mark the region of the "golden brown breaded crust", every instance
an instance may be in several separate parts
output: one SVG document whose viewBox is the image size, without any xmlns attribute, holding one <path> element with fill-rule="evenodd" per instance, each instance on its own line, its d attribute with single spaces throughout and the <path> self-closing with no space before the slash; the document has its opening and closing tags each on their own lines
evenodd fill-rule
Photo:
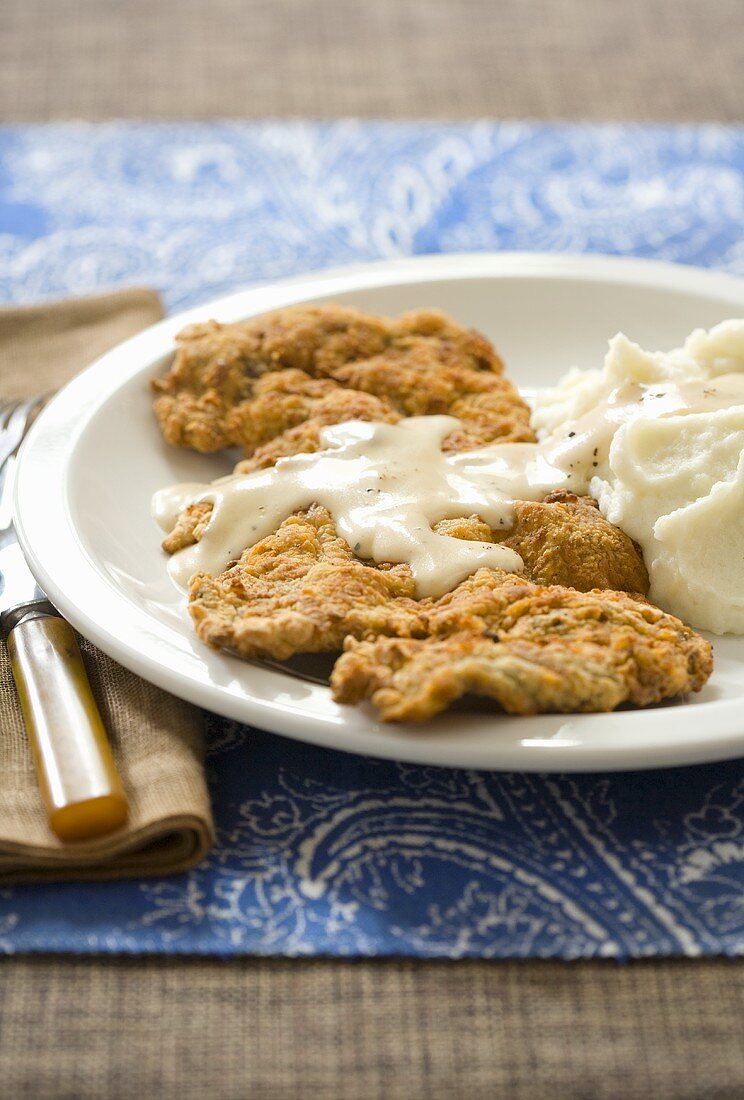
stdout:
<svg viewBox="0 0 744 1100">
<path fill-rule="evenodd" d="M 515 502 L 513 526 L 506 532 L 495 532 L 477 516 L 440 521 L 435 527 L 437 532 L 466 540 L 499 541 L 513 549 L 524 559 L 526 577 L 539 584 L 558 584 L 584 591 L 595 587 L 647 594 L 649 583 L 647 572 L 639 549 L 631 539 L 604 519 L 593 500 L 566 493 L 552 493 L 542 502 Z M 163 548 L 171 554 L 199 540 L 211 511 L 211 503 L 201 502 L 187 508 L 181 514 L 173 531 L 163 542 Z M 322 514 L 330 518 L 322 509 L 315 509 L 313 515 Z"/>
<path fill-rule="evenodd" d="M 639 547 L 623 532 L 605 519 L 592 498 L 577 496 L 562 490 L 547 495 L 542 502 L 515 502 L 513 525 L 506 531 L 493 531 L 477 516 L 456 520 L 446 520 L 436 525 L 435 530 L 466 540 L 495 541 L 516 551 L 524 560 L 526 576 L 536 583 L 562 585 L 584 591 L 594 588 L 608 589 L 646 594 L 649 587 L 649 578 Z"/>
<path fill-rule="evenodd" d="M 280 659 L 299 653 L 339 650 L 346 636 L 364 637 L 379 634 L 423 636 L 422 616 L 436 608 L 444 615 L 459 592 L 468 591 L 466 583 L 438 601 L 414 599 L 415 585 L 408 565 L 383 567 L 357 560 L 346 542 L 338 536 L 329 512 L 317 506 L 286 520 L 276 532 L 245 551 L 237 563 L 216 578 L 200 573 L 192 582 L 188 604 L 200 638 L 212 646 L 228 648 L 246 657 L 267 656 Z M 591 504 L 582 504 L 577 497 L 569 503 L 576 512 L 573 522 L 579 529 L 586 516 L 590 516 L 585 543 L 591 566 L 584 566 L 579 555 L 581 539 L 574 539 L 573 551 L 563 559 L 547 554 L 549 578 L 542 571 L 543 546 L 532 530 L 534 511 L 518 502 L 509 543 L 526 555 L 524 580 L 587 588 L 594 587 L 595 571 L 600 585 L 612 574 L 617 588 L 632 592 L 647 589 L 647 578 L 641 557 L 631 541 L 607 522 Z M 211 505 L 202 501 L 185 510 L 163 547 L 172 553 L 199 540 L 207 522 Z M 455 537 L 487 541 L 493 536 L 489 527 L 476 516 L 439 523 L 435 529 Z M 564 512 L 568 505 L 562 501 L 542 505 L 542 523 L 559 538 L 567 521 Z M 572 539 L 575 526 L 568 527 Z"/>
<path fill-rule="evenodd" d="M 288 370 L 265 375 L 256 382 L 254 399 L 236 408 L 230 415 L 236 436 L 242 440 L 243 447 L 251 456 L 238 463 L 234 472 L 244 473 L 274 465 L 278 459 L 300 453 L 313 453 L 320 449 L 320 432 L 323 427 L 351 420 L 396 423 L 401 417 L 387 401 L 363 392 L 346 389 L 326 379 L 313 379 L 298 371 Z"/>
<path fill-rule="evenodd" d="M 238 445 L 250 459 L 257 449 L 311 421 L 310 438 L 323 425 L 351 418 L 394 420 L 401 416 L 449 413 L 462 419 L 464 425 L 444 443 L 445 450 L 461 450 L 495 441 L 531 441 L 535 438 L 529 423 L 529 410 L 509 381 L 502 377 L 502 363 L 486 338 L 436 311 L 418 311 L 395 318 L 374 317 L 353 309 L 332 305 L 311 307 L 289 307 L 246 322 L 223 324 L 213 321 L 185 329 L 178 337 L 178 350 L 168 375 L 154 380 L 155 411 L 166 441 L 207 453 Z M 275 456 L 292 453 L 305 443 L 301 433 L 284 439 L 257 461 L 268 466 Z M 356 394 L 356 401 L 349 402 L 348 393 Z"/>
<path fill-rule="evenodd" d="M 200 639 L 217 648 L 225 648 L 244 657 L 267 656 L 283 660 L 296 653 L 339 651 L 347 634 L 407 633 L 417 628 L 423 632 L 412 573 L 407 565 L 378 568 L 355 559 L 346 541 L 339 537 L 327 510 L 313 506 L 308 512 L 288 518 L 275 533 L 244 552 L 240 561 L 216 578 L 200 573 L 192 579 L 188 605 Z"/>
<path fill-rule="evenodd" d="M 179 514 L 172 530 L 161 543 L 162 547 L 168 554 L 173 554 L 199 541 L 206 527 L 212 512 L 213 507 L 211 501 L 199 501 L 185 507 Z"/>
<path fill-rule="evenodd" d="M 506 712 L 521 715 L 555 712 L 611 711 L 624 702 L 644 706 L 702 688 L 712 669 L 711 645 L 678 620 L 646 602 L 610 590 L 580 593 L 558 586 L 539 586 L 481 571 L 435 607 L 428 619 L 429 638 L 379 638 L 363 641 L 347 638 L 346 650 L 335 664 L 331 681 L 334 697 L 340 703 L 358 703 L 369 698 L 385 721 L 423 721 L 440 712 L 457 699 L 470 693 L 491 698 Z"/>
<path fill-rule="evenodd" d="M 216 579 L 201 573 L 192 582 L 189 607 L 200 639 L 245 657 L 287 658 L 299 652 L 337 651 L 346 639 L 346 651 L 337 662 L 331 682 L 337 699 L 349 703 L 370 697 L 385 720 L 424 720 L 464 693 L 486 694 L 512 713 L 612 709 L 624 701 L 645 705 L 701 687 L 711 670 L 711 647 L 690 629 L 641 598 L 612 590 L 579 592 L 565 586 L 536 584 L 528 577 L 482 569 L 439 599 L 415 600 L 413 576 L 408 565 L 382 567 L 356 560 L 324 508 L 315 506 L 306 513 L 291 517 L 272 535 L 245 552 L 239 561 Z M 462 531 L 480 536 L 476 517 L 463 521 Z M 551 508 L 566 506 L 562 500 L 545 506 Z"/>
<path fill-rule="evenodd" d="M 495 533 L 496 540 L 515 551 L 523 558 L 527 572 L 532 580 L 541 584 L 558 584 L 584 591 L 594 588 L 625 591 L 647 594 L 649 586 L 649 578 L 639 547 L 622 531 L 606 520 L 593 499 L 562 492 L 549 494 L 542 502 L 517 502 L 515 506 L 515 521 L 513 529 L 501 538 Z"/>
</svg>

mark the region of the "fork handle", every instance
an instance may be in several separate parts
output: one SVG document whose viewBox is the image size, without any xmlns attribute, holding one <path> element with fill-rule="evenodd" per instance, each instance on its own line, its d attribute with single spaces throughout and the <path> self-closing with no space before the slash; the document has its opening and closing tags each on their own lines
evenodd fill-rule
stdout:
<svg viewBox="0 0 744 1100">
<path fill-rule="evenodd" d="M 6 613 L 7 647 L 50 826 L 61 841 L 83 841 L 107 834 L 126 823 L 128 806 L 99 711 L 96 704 L 73 630 L 48 601 L 38 600 Z"/>
</svg>

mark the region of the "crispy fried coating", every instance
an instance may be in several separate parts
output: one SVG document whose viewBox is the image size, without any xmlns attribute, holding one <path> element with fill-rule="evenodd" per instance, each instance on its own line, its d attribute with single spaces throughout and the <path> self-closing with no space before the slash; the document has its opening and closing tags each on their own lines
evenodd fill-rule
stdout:
<svg viewBox="0 0 744 1100">
<path fill-rule="evenodd" d="M 236 408 L 230 415 L 236 433 L 249 457 L 237 464 L 235 473 L 244 473 L 274 465 L 278 459 L 301 453 L 313 453 L 320 449 L 320 432 L 323 427 L 351 420 L 359 420 L 394 423 L 402 418 L 386 400 L 358 390 L 346 389 L 327 379 L 311 379 L 299 371 L 287 370 L 266 374 L 256 382 L 254 399 Z"/>
<path fill-rule="evenodd" d="M 357 560 L 345 540 L 339 537 L 328 511 L 315 505 L 306 513 L 287 518 L 278 531 L 244 552 L 240 561 L 216 578 L 200 573 L 192 579 L 188 605 L 200 639 L 216 648 L 225 648 L 244 657 L 268 656 L 284 660 L 296 653 L 339 651 L 347 634 L 406 633 L 417 628 L 420 635 L 424 630 L 412 575 L 408 565 L 376 567 Z"/>
<path fill-rule="evenodd" d="M 212 503 L 208 501 L 200 501 L 186 506 L 179 514 L 172 530 L 162 542 L 162 548 L 171 555 L 199 541 L 207 525 L 212 512 Z"/>
<path fill-rule="evenodd" d="M 414 580 L 408 565 L 383 566 L 357 560 L 346 542 L 337 533 L 329 511 L 317 505 L 286 520 L 277 531 L 244 552 L 239 561 L 216 578 L 200 573 L 192 582 L 188 603 L 200 638 L 213 646 L 228 648 L 246 657 L 265 656 L 281 659 L 301 653 L 339 650 L 346 636 L 385 634 L 423 636 L 422 615 L 435 605 L 431 600 L 416 601 Z M 525 558 L 525 578 L 539 584 L 557 584 L 584 590 L 611 587 L 630 592 L 647 592 L 649 580 L 639 552 L 630 539 L 603 518 L 591 500 L 557 494 L 561 498 L 539 504 L 516 502 L 514 526 L 502 539 Z M 212 505 L 198 502 L 183 512 L 174 531 L 164 545 L 170 552 L 199 541 Z M 434 529 L 454 537 L 489 541 L 495 534 L 478 516 L 442 522 Z M 551 531 L 557 542 L 566 529 L 571 539 L 570 553 L 552 555 Z M 535 534 L 535 509 L 547 534 L 545 541 Z"/>
<path fill-rule="evenodd" d="M 350 637 L 333 670 L 331 684 L 336 701 L 354 704 L 369 699 L 385 721 L 422 721 L 430 718 L 464 695 L 473 694 L 492 698 L 504 712 L 521 715 L 555 712 L 609 711 L 624 703 L 645 706 L 702 688 L 712 669 L 711 645 L 683 623 L 647 602 L 618 592 L 596 591 L 581 593 L 559 586 L 541 586 L 482 570 L 439 602 L 428 617 L 428 638 L 384 638 L 358 641 Z"/>
<path fill-rule="evenodd" d="M 467 692 L 487 695 L 510 713 L 610 710 L 624 702 L 645 705 L 701 687 L 711 670 L 710 645 L 688 628 L 642 599 L 612 590 L 577 591 L 558 584 L 540 585 L 528 577 L 482 569 L 440 599 L 415 600 L 413 576 L 407 565 L 381 567 L 355 559 L 347 543 L 338 536 L 328 511 L 317 506 L 284 522 L 277 532 L 253 547 L 217 579 L 201 573 L 192 580 L 189 606 L 199 636 L 206 643 L 244 656 L 285 659 L 296 653 L 345 650 L 336 664 L 331 682 L 336 699 L 347 704 L 369 698 L 386 721 L 425 720 Z M 462 528 L 480 536 L 477 517 Z M 552 502 L 546 508 L 566 507 L 565 502 Z"/>
<path fill-rule="evenodd" d="M 441 521 L 434 526 L 437 532 L 466 540 L 497 541 L 516 551 L 525 562 L 525 575 L 538 584 L 557 584 L 583 591 L 598 588 L 647 594 L 649 578 L 639 549 L 631 539 L 604 519 L 593 500 L 564 492 L 553 492 L 541 502 L 515 502 L 513 526 L 505 531 L 494 531 L 476 515 Z M 189 506 L 180 515 L 174 529 L 162 544 L 167 553 L 173 553 L 200 540 L 211 512 L 211 503 L 200 502 Z M 328 515 L 323 509 L 313 509 L 311 515 Z"/>
<path fill-rule="evenodd" d="M 528 408 L 502 373 L 502 363 L 488 341 L 477 332 L 465 329 L 438 311 L 417 311 L 393 318 L 376 317 L 337 305 L 290 307 L 244 322 L 223 325 L 215 321 L 189 327 L 178 336 L 178 351 L 168 374 L 151 382 L 156 395 L 155 412 L 167 442 L 209 453 L 233 446 L 241 447 L 254 468 L 271 464 L 277 457 L 316 447 L 319 427 L 354 418 L 393 422 L 401 416 L 450 413 L 464 422 L 444 443 L 444 450 L 461 450 L 495 441 L 533 441 Z"/>
<path fill-rule="evenodd" d="M 540 502 L 515 502 L 513 527 L 506 531 L 493 531 L 475 515 L 463 520 L 446 520 L 436 525 L 435 530 L 463 539 L 498 542 L 516 551 L 524 561 L 526 574 L 533 582 L 545 585 L 557 584 L 583 591 L 598 588 L 647 594 L 649 586 L 649 577 L 639 549 L 631 539 L 602 516 L 594 499 L 556 490 Z"/>
</svg>

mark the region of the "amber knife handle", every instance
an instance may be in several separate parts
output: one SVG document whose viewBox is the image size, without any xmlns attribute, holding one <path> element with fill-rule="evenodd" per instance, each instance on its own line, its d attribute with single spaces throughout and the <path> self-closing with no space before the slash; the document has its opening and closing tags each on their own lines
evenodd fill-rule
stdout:
<svg viewBox="0 0 744 1100">
<path fill-rule="evenodd" d="M 50 826 L 59 839 L 66 842 L 89 840 L 110 833 L 124 824 L 128 814 L 128 806 L 98 707 L 95 701 L 74 632 L 48 600 L 36 600 L 3 614 L 3 624 L 11 664 Z"/>
</svg>

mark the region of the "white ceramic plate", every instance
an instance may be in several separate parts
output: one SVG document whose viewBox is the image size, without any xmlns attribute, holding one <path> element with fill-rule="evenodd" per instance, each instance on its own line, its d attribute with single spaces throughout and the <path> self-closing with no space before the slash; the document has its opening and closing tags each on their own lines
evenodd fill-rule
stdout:
<svg viewBox="0 0 744 1100">
<path fill-rule="evenodd" d="M 679 344 L 691 329 L 744 313 L 744 283 L 716 273 L 633 260 L 552 255 L 482 254 L 424 257 L 317 274 L 250 289 L 164 321 L 114 349 L 68 385 L 43 412 L 24 445 L 18 472 L 16 510 L 20 539 L 37 579 L 53 601 L 81 632 L 123 665 L 175 694 L 221 714 L 269 730 L 333 748 L 426 763 L 482 768 L 550 771 L 628 769 L 706 761 L 744 755 L 744 639 L 716 639 L 716 672 L 704 690 L 685 704 L 611 714 L 514 718 L 491 713 L 450 713 L 423 727 L 385 726 L 367 708 L 341 707 L 332 701 L 329 690 L 210 651 L 195 638 L 183 602 L 167 577 L 159 532 L 148 515 L 151 492 L 172 482 L 209 479 L 229 470 L 226 457 L 205 457 L 166 447 L 152 417 L 148 379 L 163 370 L 174 348 L 174 335 L 185 323 L 212 318 L 230 322 L 295 302 L 333 300 L 389 315 L 418 307 L 439 307 L 489 336 L 505 358 L 508 374 L 524 390 L 553 383 L 568 367 L 600 365 L 608 338 L 620 329 L 646 347 L 665 349 Z"/>
</svg>

